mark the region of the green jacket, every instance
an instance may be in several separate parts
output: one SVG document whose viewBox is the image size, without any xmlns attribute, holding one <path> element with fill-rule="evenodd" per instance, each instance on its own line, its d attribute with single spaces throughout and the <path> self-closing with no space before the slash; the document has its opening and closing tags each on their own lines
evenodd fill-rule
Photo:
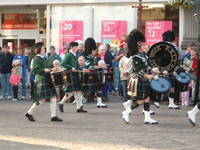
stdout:
<svg viewBox="0 0 200 150">
<path fill-rule="evenodd" d="M 66 70 L 72 70 L 70 69 L 74 68 L 78 70 L 79 66 L 78 68 L 78 62 L 76 57 L 70 52 L 68 53 L 67 53 L 65 57 L 61 63 L 61 67 L 62 65 L 65 69 L 66 67 Z"/>
<path fill-rule="evenodd" d="M 44 58 L 41 58 L 40 56 L 36 56 L 32 59 L 34 59 L 33 62 L 32 69 L 32 73 L 36 75 L 36 79 L 38 80 L 42 80 L 46 78 L 44 74 L 45 73 L 44 70 L 46 68 L 48 68 L 47 60 L 44 56 Z"/>
<path fill-rule="evenodd" d="M 48 61 L 48 68 L 53 68 L 53 61 L 55 60 L 59 60 L 61 63 L 61 57 L 57 54 L 51 55 L 49 52 L 47 57 Z"/>
</svg>

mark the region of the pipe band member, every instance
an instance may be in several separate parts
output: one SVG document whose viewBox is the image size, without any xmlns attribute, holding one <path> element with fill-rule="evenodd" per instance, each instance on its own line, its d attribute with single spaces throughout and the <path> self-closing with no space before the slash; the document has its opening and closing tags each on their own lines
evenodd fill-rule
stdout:
<svg viewBox="0 0 200 150">
<path fill-rule="evenodd" d="M 158 122 L 150 117 L 150 99 L 149 94 L 150 96 L 149 81 L 155 76 L 148 74 L 148 72 L 147 57 L 145 51 L 145 38 L 143 34 L 137 29 L 133 29 L 130 33 L 127 40 L 128 46 L 128 54 L 132 56 L 133 56 L 132 70 L 131 77 L 128 87 L 129 91 L 128 94 L 133 97 L 132 98 L 133 101 L 131 105 L 126 110 L 122 112 L 122 116 L 123 120 L 127 123 L 129 123 L 129 115 L 132 111 L 134 109 L 138 107 L 139 105 L 144 103 L 144 111 L 145 117 L 144 122 L 147 124 L 157 124 Z M 131 88 L 131 92 L 130 94 L 130 90 Z"/>
<path fill-rule="evenodd" d="M 66 94 L 63 98 L 58 104 L 59 108 L 61 112 L 64 112 L 63 106 L 66 101 L 71 97 L 74 95 L 76 103 L 77 110 L 76 111 L 76 112 L 81 113 L 87 113 L 87 110 L 84 110 L 81 105 L 82 104 L 82 100 L 81 95 L 82 95 L 81 90 L 82 86 L 81 88 L 79 73 L 79 67 L 77 57 L 76 59 L 76 54 L 78 50 L 78 43 L 76 42 L 73 42 L 69 43 L 69 49 L 70 49 L 61 63 L 61 67 L 62 65 L 66 70 L 71 71 L 71 74 L 72 84 L 66 86 Z"/>
<path fill-rule="evenodd" d="M 35 121 L 35 120 L 32 115 L 36 108 L 43 103 L 48 99 L 50 99 L 51 118 L 51 121 L 56 121 L 60 122 L 63 121 L 63 120 L 57 117 L 56 114 L 56 98 L 57 94 L 51 79 L 50 69 L 47 66 L 47 60 L 44 55 L 45 53 L 45 48 L 43 43 L 41 42 L 39 42 L 35 44 L 35 51 L 36 55 L 33 61 L 32 69 L 32 73 L 36 75 L 36 80 L 34 92 L 32 99 L 33 99 L 34 103 L 32 106 L 25 114 L 29 121 Z"/>
</svg>

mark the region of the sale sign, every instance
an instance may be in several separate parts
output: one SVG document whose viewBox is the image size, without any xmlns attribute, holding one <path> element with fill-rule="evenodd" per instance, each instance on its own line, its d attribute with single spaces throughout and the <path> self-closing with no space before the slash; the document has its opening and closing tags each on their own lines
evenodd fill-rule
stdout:
<svg viewBox="0 0 200 150">
<path fill-rule="evenodd" d="M 111 46 L 114 44 L 118 44 L 118 43 L 120 40 L 122 36 L 122 35 L 127 33 L 127 21 L 120 21 L 106 20 L 102 20 L 101 35 L 101 43 L 104 44 L 111 44 Z"/>
<path fill-rule="evenodd" d="M 2 27 L 0 28 L 5 29 L 36 29 L 38 28 L 37 17 L 36 19 L 36 14 L 2 14 Z"/>
<path fill-rule="evenodd" d="M 63 48 L 67 46 L 70 42 L 78 40 L 83 40 L 83 21 L 60 21 L 59 24 L 59 54 L 62 54 L 63 52 Z"/>
<path fill-rule="evenodd" d="M 167 31 L 170 30 L 172 30 L 172 21 L 146 21 L 145 30 L 146 44 L 151 46 L 152 45 L 157 42 L 163 41 L 162 40 L 162 34 Z"/>
</svg>

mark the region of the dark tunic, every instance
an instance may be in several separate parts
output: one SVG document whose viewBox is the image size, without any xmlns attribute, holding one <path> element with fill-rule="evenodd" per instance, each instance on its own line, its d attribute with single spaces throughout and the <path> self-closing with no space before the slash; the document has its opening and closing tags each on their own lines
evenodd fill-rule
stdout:
<svg viewBox="0 0 200 150">
<path fill-rule="evenodd" d="M 137 55 L 133 56 L 133 64 L 131 78 L 128 87 L 129 92 L 128 93 L 132 98 L 134 100 L 143 100 L 147 98 L 150 94 L 149 81 L 147 78 L 144 78 L 144 74 L 149 72 L 147 71 L 148 67 L 148 63 L 146 54 L 142 53 L 138 53 Z"/>
<path fill-rule="evenodd" d="M 102 71 L 94 70 L 93 72 L 94 84 L 83 84 L 82 87 L 82 91 L 85 92 L 94 92 L 101 91 L 102 89 L 102 84 L 103 76 Z M 91 56 L 86 56 L 85 59 L 85 67 L 88 69 L 94 69 L 94 65 L 96 64 L 95 57 Z"/>
</svg>

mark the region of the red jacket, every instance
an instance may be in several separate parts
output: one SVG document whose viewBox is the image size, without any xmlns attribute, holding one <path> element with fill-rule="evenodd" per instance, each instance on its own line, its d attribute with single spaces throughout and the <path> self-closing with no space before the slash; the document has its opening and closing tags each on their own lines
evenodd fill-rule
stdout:
<svg viewBox="0 0 200 150">
<path fill-rule="evenodd" d="M 196 55 L 193 60 L 192 67 L 194 69 L 194 73 L 196 77 L 198 74 L 198 59 L 197 55 Z"/>
</svg>

